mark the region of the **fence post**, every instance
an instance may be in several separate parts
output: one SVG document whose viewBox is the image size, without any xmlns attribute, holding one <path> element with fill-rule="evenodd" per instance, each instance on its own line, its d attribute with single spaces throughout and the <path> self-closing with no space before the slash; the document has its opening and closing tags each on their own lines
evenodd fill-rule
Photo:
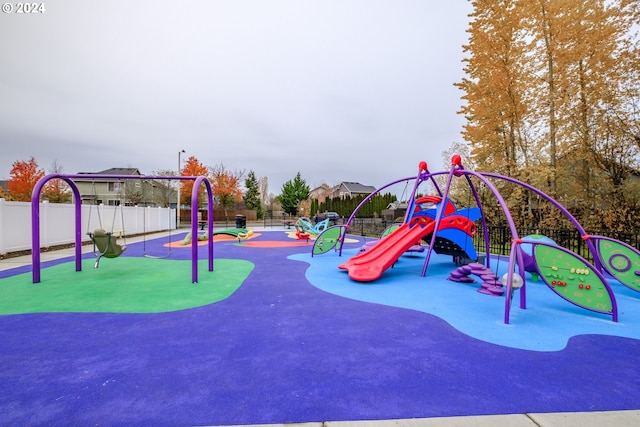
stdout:
<svg viewBox="0 0 640 427">
<path fill-rule="evenodd" d="M 102 227 L 103 227 L 102 222 L 102 221 L 104 217 L 104 205 L 105 204 L 101 203 L 97 206 L 98 215 L 99 227 Z M 99 228 L 98 227 L 94 227 L 97 228 Z"/>
<path fill-rule="evenodd" d="M 40 245 L 46 248 L 50 247 L 50 239 L 51 239 L 49 231 L 50 216 L 49 203 L 48 199 L 41 202 L 41 213 L 40 219 L 44 221 L 41 221 L 41 240 L 44 235 L 44 242 Z"/>
<path fill-rule="evenodd" d="M 133 234 L 139 234 L 141 229 L 140 224 L 140 209 L 139 205 L 135 204 L 133 212 L 133 216 L 135 220 L 134 226 L 134 230 L 135 230 Z"/>
<path fill-rule="evenodd" d="M 0 255 L 6 254 L 7 250 L 6 249 L 6 243 L 4 240 L 4 235 L 5 235 L 4 231 L 5 227 L 4 220 L 6 206 L 5 202 L 7 201 L 3 198 L 0 198 Z"/>
</svg>

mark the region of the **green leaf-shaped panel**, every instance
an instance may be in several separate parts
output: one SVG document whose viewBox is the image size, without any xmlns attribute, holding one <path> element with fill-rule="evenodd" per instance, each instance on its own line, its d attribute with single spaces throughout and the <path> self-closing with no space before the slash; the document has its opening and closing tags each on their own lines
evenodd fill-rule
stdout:
<svg viewBox="0 0 640 427">
<path fill-rule="evenodd" d="M 612 314 L 614 305 L 612 292 L 604 282 L 601 275 L 597 273 L 595 269 L 582 258 L 570 251 L 561 247 L 539 244 L 534 246 L 533 253 L 542 279 L 556 293 L 572 303 L 589 310 L 608 314 Z"/>
<path fill-rule="evenodd" d="M 605 238 L 598 239 L 598 251 L 600 256 L 600 260 L 606 270 L 619 281 L 626 286 L 636 291 L 640 291 L 640 253 L 634 249 L 618 241 Z"/>
<path fill-rule="evenodd" d="M 336 251 L 340 249 L 342 241 L 341 237 L 343 232 L 344 226 L 332 226 L 323 231 L 316 239 L 312 250 L 314 255 L 318 255 L 323 254 L 335 248 Z"/>
<path fill-rule="evenodd" d="M 394 223 L 385 229 L 381 235 L 381 239 L 388 236 L 390 234 L 398 229 L 402 224 L 396 223 Z"/>
</svg>

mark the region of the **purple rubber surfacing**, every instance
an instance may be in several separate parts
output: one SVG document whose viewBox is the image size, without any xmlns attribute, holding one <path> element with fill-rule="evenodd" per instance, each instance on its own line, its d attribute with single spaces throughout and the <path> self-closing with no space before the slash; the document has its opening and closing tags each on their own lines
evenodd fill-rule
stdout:
<svg viewBox="0 0 640 427">
<path fill-rule="evenodd" d="M 364 420 L 539 412 L 639 409 L 640 366 L 632 355 L 640 354 L 640 342 L 632 339 L 590 335 L 574 337 L 562 352 L 535 352 L 497 346 L 462 334 L 439 318 L 425 313 L 340 298 L 315 288 L 305 279 L 306 263 L 288 260 L 286 256 L 303 251 L 299 247 L 272 249 L 253 248 L 230 242 L 216 242 L 216 258 L 249 259 L 256 267 L 245 282 L 230 298 L 215 304 L 176 312 L 152 314 L 101 314 L 59 313 L 0 316 L 0 384 L 0 425 L 67 425 L 156 426 L 283 423 L 336 420 Z M 261 240 L 289 240 L 284 232 L 263 232 Z M 172 259 L 190 259 L 190 249 L 173 249 Z M 124 256 L 141 256 L 141 244 L 131 244 Z M 117 260 L 111 260 L 99 268 L 117 268 Z M 167 238 L 145 243 L 161 245 Z"/>
</svg>

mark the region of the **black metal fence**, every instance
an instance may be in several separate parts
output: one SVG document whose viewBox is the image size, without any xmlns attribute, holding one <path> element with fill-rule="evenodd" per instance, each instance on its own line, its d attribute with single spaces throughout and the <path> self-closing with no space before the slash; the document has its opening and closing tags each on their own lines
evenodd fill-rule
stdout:
<svg viewBox="0 0 640 427">
<path fill-rule="evenodd" d="M 262 222 L 263 227 L 268 228 L 280 227 L 293 228 L 293 224 L 295 224 L 297 217 L 285 214 L 283 215 L 274 215 L 267 213 L 261 222 Z"/>
<path fill-rule="evenodd" d="M 557 244 L 592 261 L 586 242 L 582 239 L 580 234 L 576 229 L 554 228 L 517 228 L 519 237 L 531 235 L 543 235 L 551 239 Z M 393 223 L 380 218 L 354 218 L 349 229 L 350 234 L 373 237 L 379 237 L 385 229 Z M 494 254 L 507 255 L 511 248 L 511 232 L 507 225 L 487 226 L 490 239 L 490 252 Z M 589 234 L 596 235 L 603 235 L 626 243 L 640 251 L 640 232 L 634 231 L 629 232 L 601 231 L 596 231 Z M 268 218 L 263 221 L 265 227 L 286 225 L 289 221 L 296 222 L 288 216 Z M 473 239 L 474 245 L 478 251 L 484 252 L 485 248 L 483 229 L 479 225 Z M 347 220 L 344 218 L 336 223 L 340 224 Z"/>
<path fill-rule="evenodd" d="M 349 229 L 349 233 L 351 234 L 364 236 L 379 237 L 386 228 L 393 223 L 379 218 L 354 218 L 350 225 Z"/>
<path fill-rule="evenodd" d="M 574 229 L 552 228 L 538 228 L 534 229 L 518 228 L 519 237 L 524 237 L 530 235 L 542 235 L 551 239 L 557 244 L 592 261 L 586 242 L 581 237 L 580 233 Z M 501 226 L 488 226 L 487 229 L 490 239 L 490 252 L 495 254 L 506 255 L 510 252 L 511 246 L 511 233 L 507 225 Z M 640 250 L 640 233 L 636 232 L 616 232 L 608 231 L 606 232 L 592 232 L 591 235 L 603 235 L 626 243 Z M 483 230 L 479 226 L 473 239 L 475 248 L 480 251 L 484 251 L 485 247 Z"/>
<path fill-rule="evenodd" d="M 557 244 L 578 254 L 590 260 L 590 256 L 586 242 L 582 239 L 580 234 L 576 229 L 554 228 L 517 228 L 519 237 L 531 235 L 543 235 L 551 239 Z M 375 237 L 380 235 L 392 223 L 379 218 L 354 218 L 348 231 L 352 234 Z M 511 230 L 505 225 L 487 227 L 490 239 L 490 253 L 506 255 L 511 250 Z M 626 243 L 640 251 L 640 232 L 595 231 L 589 234 L 606 236 Z M 475 248 L 480 251 L 485 250 L 483 229 L 479 226 L 473 240 Z"/>
</svg>

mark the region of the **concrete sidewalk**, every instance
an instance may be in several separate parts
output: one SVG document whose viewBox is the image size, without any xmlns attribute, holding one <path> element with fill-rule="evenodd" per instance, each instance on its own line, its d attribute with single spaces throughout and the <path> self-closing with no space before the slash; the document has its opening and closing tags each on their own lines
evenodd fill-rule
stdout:
<svg viewBox="0 0 640 427">
<path fill-rule="evenodd" d="M 391 426 L 398 427 L 600 427 L 604 426 L 627 427 L 640 425 L 640 411 L 616 411 L 610 412 L 566 413 L 532 414 L 524 414 L 435 418 L 407 419 L 367 421 L 335 421 L 299 424 L 282 424 L 274 426 L 301 427 L 387 427 Z M 267 427 L 265 424 L 260 427 Z"/>
</svg>

